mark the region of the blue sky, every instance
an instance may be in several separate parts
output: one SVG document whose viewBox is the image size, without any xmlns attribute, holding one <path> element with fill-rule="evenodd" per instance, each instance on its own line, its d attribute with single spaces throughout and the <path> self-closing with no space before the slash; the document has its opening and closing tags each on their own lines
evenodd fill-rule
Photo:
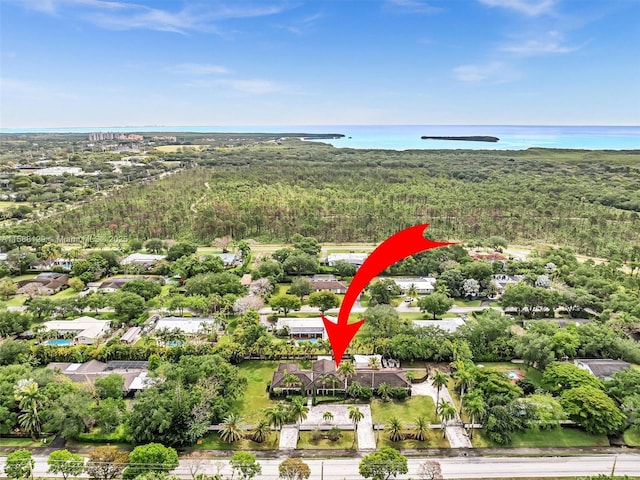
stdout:
<svg viewBox="0 0 640 480">
<path fill-rule="evenodd" d="M 149 125 L 188 126 L 415 124 L 640 125 L 640 0 L 225 0 L 0 0 L 0 128 L 140 126 Z"/>
</svg>

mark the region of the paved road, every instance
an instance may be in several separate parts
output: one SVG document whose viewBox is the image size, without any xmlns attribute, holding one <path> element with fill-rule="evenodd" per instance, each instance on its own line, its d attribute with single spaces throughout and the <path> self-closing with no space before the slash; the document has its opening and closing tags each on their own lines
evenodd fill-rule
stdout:
<svg viewBox="0 0 640 480">
<path fill-rule="evenodd" d="M 431 457 L 427 459 L 439 461 L 445 478 L 500 478 L 566 476 L 586 476 L 611 473 L 616 455 L 590 455 L 566 457 L 466 457 L 444 458 Z M 337 459 L 305 459 L 311 470 L 310 480 L 341 480 L 361 480 L 358 470 L 359 458 L 341 458 Z M 615 476 L 640 475 L 640 454 L 617 454 Z M 227 475 L 231 474 L 227 459 L 208 459 L 200 462 L 198 472 L 211 475 L 218 472 Z M 276 480 L 278 476 L 278 466 L 285 457 L 275 459 L 261 459 L 262 473 L 255 480 Z M 416 478 L 419 466 L 428 458 L 410 457 L 408 474 L 396 478 L 400 479 Z M 35 477 L 56 477 L 47 473 L 46 456 L 35 456 L 36 465 L 33 473 Z M 194 467 L 195 461 L 183 459 L 174 473 L 183 478 L 191 478 L 190 467 Z M 5 465 L 5 457 L 0 457 L 0 465 Z"/>
</svg>

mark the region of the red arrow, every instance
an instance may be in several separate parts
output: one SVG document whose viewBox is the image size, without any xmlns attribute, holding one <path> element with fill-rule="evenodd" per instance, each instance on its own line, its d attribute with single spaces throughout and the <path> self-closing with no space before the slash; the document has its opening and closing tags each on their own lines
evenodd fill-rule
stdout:
<svg viewBox="0 0 640 480">
<path fill-rule="evenodd" d="M 372 279 L 388 267 L 407 257 L 422 251 L 452 244 L 449 242 L 435 242 L 425 238 L 423 234 L 429 224 L 420 224 L 401 231 L 393 235 L 380 244 L 367 258 L 355 275 L 347 290 L 339 311 L 337 323 L 331 321 L 323 315 L 322 317 L 334 355 L 336 366 L 338 366 L 347 347 L 365 320 L 363 319 L 353 323 L 348 323 L 350 312 L 358 296 Z"/>
</svg>

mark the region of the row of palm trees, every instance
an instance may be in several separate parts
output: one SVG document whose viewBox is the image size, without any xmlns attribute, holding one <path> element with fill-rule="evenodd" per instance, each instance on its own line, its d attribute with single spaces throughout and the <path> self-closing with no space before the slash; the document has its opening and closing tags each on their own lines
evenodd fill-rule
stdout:
<svg viewBox="0 0 640 480">
<path fill-rule="evenodd" d="M 269 439 L 272 429 L 276 430 L 276 440 L 279 440 L 279 432 L 286 423 L 300 423 L 308 417 L 309 409 L 303 397 L 296 397 L 289 404 L 279 403 L 264 410 L 264 418 L 259 420 L 250 432 L 246 432 L 243 423 L 243 418 L 235 413 L 231 413 L 224 418 L 219 434 L 221 439 L 227 443 L 234 443 L 248 437 L 259 444 Z M 356 440 L 358 424 L 363 420 L 365 414 L 356 406 L 348 406 L 348 417 L 354 425 L 355 432 L 354 439 L 354 445 Z M 333 420 L 333 413 L 324 411 L 323 420 L 328 421 Z"/>
<path fill-rule="evenodd" d="M 471 426 L 482 419 L 486 413 L 486 404 L 480 392 L 474 390 L 467 393 L 474 386 L 474 381 L 473 372 L 468 368 L 464 362 L 459 361 L 454 363 L 456 368 L 453 376 L 460 391 L 460 408 L 457 412 L 454 406 L 439 398 L 441 389 L 448 384 L 449 376 L 440 370 L 435 369 L 432 374 L 431 380 L 433 385 L 437 390 L 436 403 L 438 413 L 443 423 L 443 432 L 444 430 L 446 421 L 454 419 L 458 415 L 462 415 L 463 411 L 471 421 Z M 469 435 L 473 438 L 473 427 Z"/>
</svg>

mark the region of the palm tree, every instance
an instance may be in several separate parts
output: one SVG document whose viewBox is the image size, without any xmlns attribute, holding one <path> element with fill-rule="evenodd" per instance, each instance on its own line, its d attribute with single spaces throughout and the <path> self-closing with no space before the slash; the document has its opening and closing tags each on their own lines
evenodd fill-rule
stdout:
<svg viewBox="0 0 640 480">
<path fill-rule="evenodd" d="M 392 388 L 390 384 L 383 382 L 378 386 L 377 391 L 378 394 L 384 402 L 389 402 L 392 391 Z"/>
<path fill-rule="evenodd" d="M 266 419 L 270 426 L 273 426 L 278 433 L 282 427 L 287 420 L 287 412 L 283 405 L 279 403 L 276 406 L 265 409 L 265 415 Z"/>
<path fill-rule="evenodd" d="M 242 439 L 244 431 L 241 425 L 243 419 L 239 415 L 234 413 L 231 413 L 225 417 L 221 425 L 222 427 L 220 431 L 220 437 L 224 442 L 229 443 L 233 443 Z"/>
<path fill-rule="evenodd" d="M 368 366 L 370 369 L 377 370 L 380 368 L 380 360 L 376 357 L 373 356 L 369 358 L 368 362 Z"/>
<path fill-rule="evenodd" d="M 357 406 L 352 405 L 348 407 L 348 417 L 354 425 L 354 441 L 353 443 L 354 447 L 357 437 L 358 423 L 364 419 L 364 415 L 361 411 Z"/>
<path fill-rule="evenodd" d="M 390 422 L 386 429 L 390 440 L 393 442 L 397 442 L 403 440 L 404 440 L 404 435 L 402 431 L 403 427 L 401 422 L 397 417 L 393 417 Z"/>
<path fill-rule="evenodd" d="M 284 375 L 282 383 L 288 391 L 296 387 L 300 388 L 301 386 L 301 381 L 296 375 L 289 373 L 288 373 L 285 368 L 284 373 Z"/>
<path fill-rule="evenodd" d="M 309 412 L 309 408 L 306 403 L 303 397 L 295 397 L 292 401 L 288 409 L 289 419 L 296 423 L 301 422 L 307 418 Z"/>
<path fill-rule="evenodd" d="M 268 439 L 270 435 L 271 431 L 271 427 L 269 423 L 266 419 L 260 419 L 252 431 L 251 436 L 254 441 L 258 443 L 262 443 Z"/>
<path fill-rule="evenodd" d="M 462 408 L 462 403 L 464 399 L 465 391 L 472 387 L 474 380 L 473 372 L 462 362 L 457 362 L 457 368 L 454 374 L 454 378 L 456 379 L 458 387 L 460 388 L 460 402 L 461 400 L 460 412 L 461 414 Z"/>
<path fill-rule="evenodd" d="M 441 426 L 443 433 L 443 439 L 446 435 L 446 424 L 448 420 L 454 419 L 456 415 L 456 411 L 455 407 L 451 404 L 444 400 L 440 400 L 440 401 L 437 407 L 437 412 L 441 419 Z"/>
<path fill-rule="evenodd" d="M 19 402 L 19 407 L 22 411 L 18 417 L 19 425 L 24 431 L 29 433 L 34 441 L 38 438 L 41 431 L 41 421 L 38 413 L 42 403 L 42 395 L 38 388 L 38 384 L 32 379 L 23 379 L 18 382 L 14 389 L 14 399 Z"/>
<path fill-rule="evenodd" d="M 437 369 L 435 369 L 433 374 L 432 381 L 433 386 L 437 389 L 436 405 L 438 405 L 440 400 L 439 397 L 441 388 L 448 384 L 448 376 L 443 372 Z"/>
<path fill-rule="evenodd" d="M 335 396 L 335 389 L 337 385 L 339 382 L 337 378 L 332 374 L 330 373 L 326 373 L 328 374 L 321 374 L 320 377 L 321 382 L 326 395 L 326 393 L 327 387 L 331 388 L 333 396 Z"/>
<path fill-rule="evenodd" d="M 332 420 L 333 422 L 334 416 L 331 411 L 324 411 L 322 415 L 323 421 L 326 423 L 331 423 Z"/>
<path fill-rule="evenodd" d="M 416 419 L 416 423 L 414 435 L 414 438 L 419 441 L 425 441 L 428 435 L 429 427 L 429 423 L 424 416 L 421 416 Z"/>
<path fill-rule="evenodd" d="M 470 392 L 465 396 L 463 406 L 467 414 L 470 418 L 472 426 L 475 423 L 476 419 L 481 419 L 485 415 L 486 411 L 486 405 L 484 400 L 478 392 L 474 390 Z M 470 436 L 472 439 L 474 430 L 472 427 L 471 430 Z"/>
<path fill-rule="evenodd" d="M 413 283 L 411 283 L 409 287 L 405 292 L 407 296 L 415 299 L 418 295 L 418 293 L 416 285 Z"/>
<path fill-rule="evenodd" d="M 353 362 L 347 361 L 342 361 L 339 365 L 337 369 L 337 373 L 344 378 L 344 388 L 346 393 L 347 385 L 347 379 L 355 375 L 355 366 Z"/>
</svg>

